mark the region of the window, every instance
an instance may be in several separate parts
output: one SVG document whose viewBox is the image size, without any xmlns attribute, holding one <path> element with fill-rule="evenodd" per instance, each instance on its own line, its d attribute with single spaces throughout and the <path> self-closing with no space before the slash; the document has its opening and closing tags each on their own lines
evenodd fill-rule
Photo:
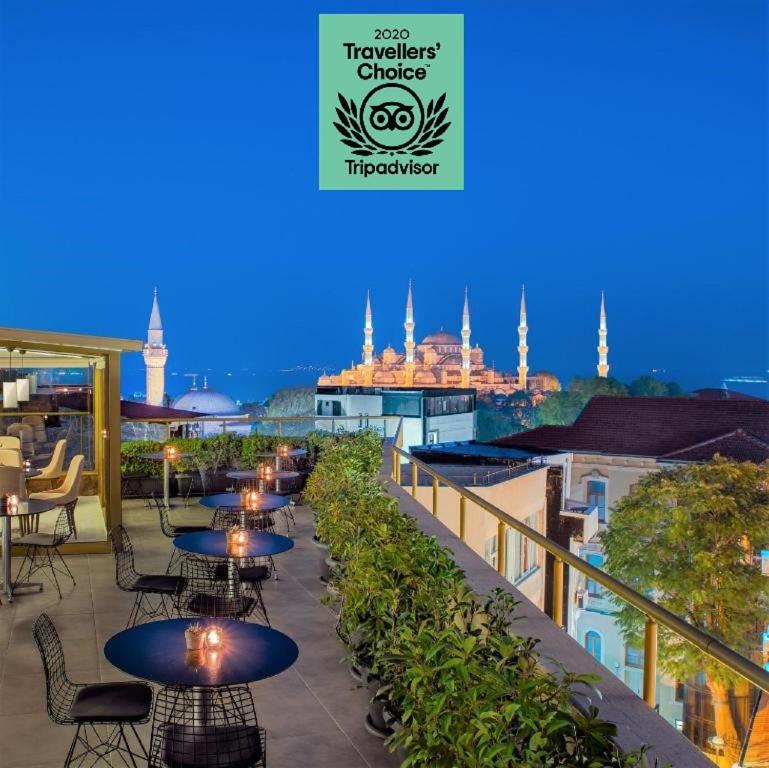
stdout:
<svg viewBox="0 0 769 768">
<path fill-rule="evenodd" d="M 587 581 L 587 589 L 589 596 L 596 597 L 602 596 L 603 587 L 592 579 L 588 578 Z M 585 558 L 588 563 L 598 568 L 602 568 L 604 561 L 603 555 L 598 553 L 589 553 Z"/>
<path fill-rule="evenodd" d="M 625 654 L 625 662 L 626 666 L 636 668 L 642 669 L 644 662 L 644 653 L 642 649 L 634 648 L 626 645 Z"/>
<path fill-rule="evenodd" d="M 383 415 L 392 415 L 418 417 L 421 416 L 421 393 L 417 392 L 383 392 L 382 397 L 382 411 Z"/>
<path fill-rule="evenodd" d="M 591 506 L 597 507 L 598 511 L 598 516 L 599 522 L 606 523 L 606 484 L 604 480 L 588 480 L 587 485 L 586 502 Z"/>
<path fill-rule="evenodd" d="M 484 558 L 492 567 L 497 568 L 497 553 L 498 547 L 497 536 L 494 536 L 486 540 L 484 547 Z"/>
<path fill-rule="evenodd" d="M 438 430 L 430 430 L 427 435 L 427 444 L 430 445 L 437 444 L 439 440 L 439 434 Z"/>
<path fill-rule="evenodd" d="M 593 630 L 588 630 L 585 635 L 584 644 L 586 651 L 598 661 L 602 662 L 602 639 L 600 634 Z"/>
<path fill-rule="evenodd" d="M 515 583 L 533 571 L 538 566 L 538 548 L 535 543 L 518 532 L 508 528 L 506 532 L 506 554 L 505 575 L 508 580 Z M 523 521 L 530 528 L 538 530 L 537 515 L 535 512 Z"/>
</svg>

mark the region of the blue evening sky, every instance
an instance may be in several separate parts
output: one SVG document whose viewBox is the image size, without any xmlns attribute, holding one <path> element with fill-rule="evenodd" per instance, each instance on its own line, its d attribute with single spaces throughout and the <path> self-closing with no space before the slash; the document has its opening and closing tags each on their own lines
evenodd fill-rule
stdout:
<svg viewBox="0 0 769 768">
<path fill-rule="evenodd" d="M 599 293 L 607 291 L 611 371 L 624 379 L 660 367 L 689 386 L 718 384 L 722 376 L 767 374 L 767 5 L 761 0 L 506 0 L 478 2 L 216 2 L 196 0 L 4 0 L 0 5 L 0 267 L 3 284 L 0 325 L 140 337 L 145 333 L 153 286 L 158 285 L 170 352 L 169 371 L 213 369 L 212 384 L 226 389 L 222 371 L 249 368 L 265 374 L 255 387 L 270 388 L 272 371 L 301 364 L 340 366 L 360 357 L 365 289 L 372 288 L 376 346 L 402 346 L 406 280 L 414 278 L 418 338 L 441 326 L 459 331 L 463 286 L 470 284 L 473 336 L 499 368 L 514 368 L 519 284 L 528 287 L 530 367 L 551 370 L 563 378 L 595 373 Z M 318 192 L 317 174 L 317 14 L 364 11 L 465 13 L 466 107 L 465 190 L 461 192 Z M 137 357 L 125 367 L 139 381 Z"/>
</svg>

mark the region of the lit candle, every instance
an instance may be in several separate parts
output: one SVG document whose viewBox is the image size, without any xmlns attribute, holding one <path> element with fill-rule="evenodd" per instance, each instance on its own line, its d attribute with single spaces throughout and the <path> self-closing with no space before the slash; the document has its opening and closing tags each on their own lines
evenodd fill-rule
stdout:
<svg viewBox="0 0 769 768">
<path fill-rule="evenodd" d="M 177 455 L 177 450 L 175 446 L 170 445 L 166 447 L 166 457 L 168 460 L 172 460 L 176 459 Z"/>
<path fill-rule="evenodd" d="M 245 545 L 247 542 L 247 534 L 245 530 L 240 529 L 236 532 L 235 539 L 235 543 L 238 545 Z"/>
<path fill-rule="evenodd" d="M 221 648 L 222 644 L 222 635 L 221 630 L 217 627 L 212 627 L 207 630 L 206 637 L 206 647 L 210 650 L 216 650 Z"/>
<path fill-rule="evenodd" d="M 251 490 L 248 495 L 248 501 L 249 505 L 258 505 L 259 501 L 259 495 L 257 491 Z"/>
<path fill-rule="evenodd" d="M 18 511 L 19 497 L 15 494 L 7 494 L 7 507 L 10 514 L 16 514 Z"/>
</svg>

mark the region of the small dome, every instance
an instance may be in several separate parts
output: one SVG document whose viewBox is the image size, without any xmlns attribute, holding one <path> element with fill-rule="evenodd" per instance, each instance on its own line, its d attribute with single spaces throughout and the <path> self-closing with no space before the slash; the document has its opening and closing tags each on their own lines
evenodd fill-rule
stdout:
<svg viewBox="0 0 769 768">
<path fill-rule="evenodd" d="M 173 404 L 174 408 L 197 412 L 206 415 L 224 416 L 241 414 L 241 412 L 235 401 L 227 395 L 212 389 L 205 387 L 201 389 L 194 388 L 174 399 Z"/>
<path fill-rule="evenodd" d="M 429 335 L 422 340 L 422 344 L 429 345 L 457 345 L 461 346 L 462 342 L 460 338 L 455 335 L 443 330 L 437 332 Z"/>
</svg>

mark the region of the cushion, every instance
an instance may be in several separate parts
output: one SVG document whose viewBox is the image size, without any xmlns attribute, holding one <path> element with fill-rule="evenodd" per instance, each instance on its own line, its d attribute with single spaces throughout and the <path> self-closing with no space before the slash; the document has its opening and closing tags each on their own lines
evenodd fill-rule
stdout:
<svg viewBox="0 0 769 768">
<path fill-rule="evenodd" d="M 21 537 L 13 542 L 14 544 L 31 545 L 40 546 L 44 547 L 53 545 L 54 538 L 53 534 L 41 533 L 35 533 L 31 534 L 28 534 Z"/>
<path fill-rule="evenodd" d="M 207 531 L 212 530 L 206 526 L 189 526 L 181 525 L 179 526 L 173 526 L 174 535 L 179 535 L 187 533 L 193 533 L 198 532 Z"/>
<path fill-rule="evenodd" d="M 228 726 L 167 724 L 163 731 L 163 762 L 170 768 L 203 768 L 225 766 L 229 768 L 245 768 L 256 764 L 262 759 L 262 749 L 259 728 L 255 726 L 237 725 Z"/>
<path fill-rule="evenodd" d="M 269 569 L 263 565 L 252 565 L 238 568 L 239 575 L 241 582 L 252 582 L 261 581 L 267 579 L 269 575 Z M 228 568 L 227 564 L 220 564 L 215 567 L 214 578 L 218 580 L 226 580 L 228 576 Z"/>
<path fill-rule="evenodd" d="M 178 594 L 181 590 L 185 581 L 181 576 L 167 575 L 162 575 L 143 575 L 138 579 L 133 588 L 139 591 L 168 594 L 171 595 Z"/>
<path fill-rule="evenodd" d="M 188 608 L 191 612 L 199 615 L 215 617 L 227 617 L 240 618 L 249 614 L 252 610 L 255 602 L 253 598 L 244 596 L 232 598 L 221 595 L 212 595 L 204 593 L 199 593 L 192 596 L 188 602 Z"/>
<path fill-rule="evenodd" d="M 107 722 L 135 722 L 144 720 L 149 717 L 152 701 L 152 690 L 147 684 L 136 682 L 119 682 L 86 685 L 78 691 L 70 709 L 70 714 L 75 721 L 82 722 L 94 721 Z"/>
</svg>

